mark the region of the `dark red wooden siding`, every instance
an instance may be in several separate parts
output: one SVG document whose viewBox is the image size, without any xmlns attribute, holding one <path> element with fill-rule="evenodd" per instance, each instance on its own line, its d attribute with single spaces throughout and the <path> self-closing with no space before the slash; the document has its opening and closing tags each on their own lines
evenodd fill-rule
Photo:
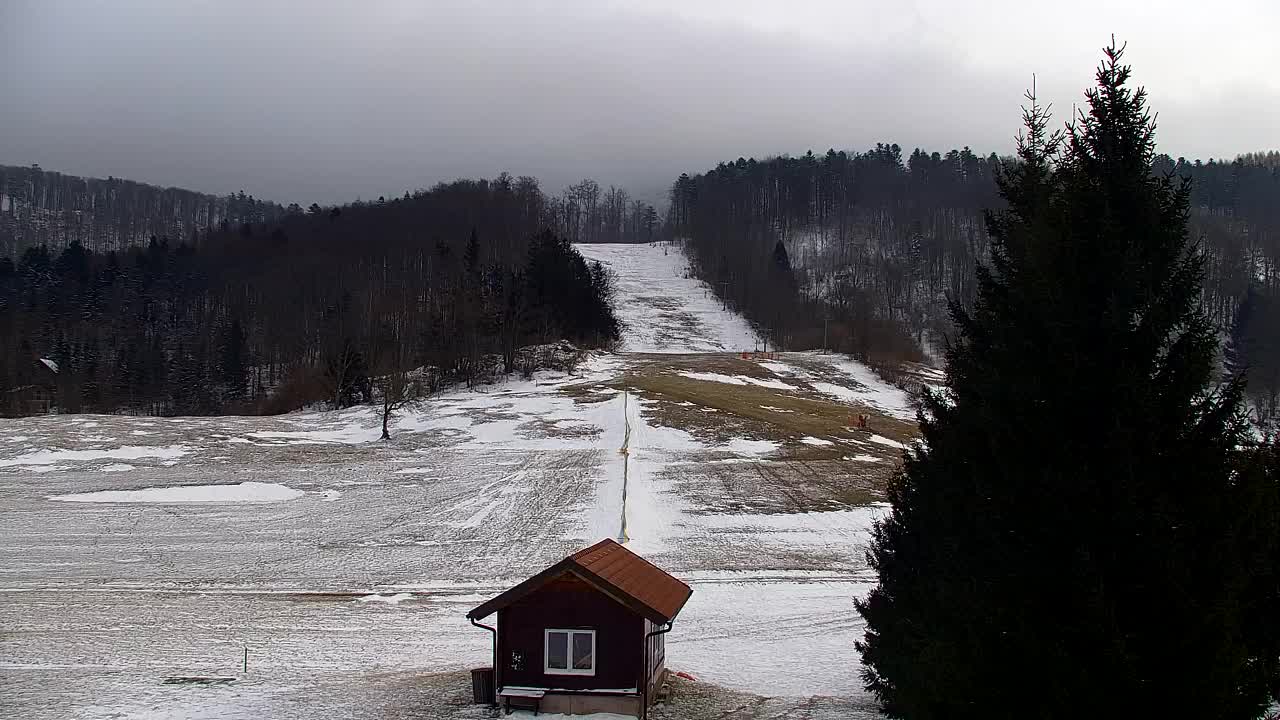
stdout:
<svg viewBox="0 0 1280 720">
<path fill-rule="evenodd" d="M 640 679 L 644 657 L 643 642 L 644 618 L 571 574 L 553 580 L 500 611 L 498 626 L 499 682 L 503 685 L 571 689 L 575 690 L 635 688 Z M 596 631 L 596 672 L 594 676 L 544 674 L 544 633 L 545 629 L 592 629 Z M 515 650 L 524 653 L 524 668 L 515 670 L 510 663 Z"/>
<path fill-rule="evenodd" d="M 648 639 L 648 676 L 651 684 L 658 679 L 658 670 L 664 666 L 665 660 L 665 634 L 658 634 L 648 637 L 649 633 L 659 630 L 664 626 L 646 620 L 644 630 L 645 634 Z"/>
</svg>

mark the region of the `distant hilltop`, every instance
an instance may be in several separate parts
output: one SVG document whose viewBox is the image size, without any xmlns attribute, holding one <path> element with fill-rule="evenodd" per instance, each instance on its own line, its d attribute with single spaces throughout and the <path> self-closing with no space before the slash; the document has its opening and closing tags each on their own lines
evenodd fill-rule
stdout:
<svg viewBox="0 0 1280 720">
<path fill-rule="evenodd" d="M 283 206 L 242 193 L 220 196 L 176 188 L 167 188 L 116 178 L 87 178 L 44 170 L 38 166 L 22 167 L 0 165 L 0 257 L 15 257 L 29 247 L 44 245 L 57 249 L 78 242 L 90 251 L 105 252 L 145 244 L 153 237 L 192 243 L 199 233 L 251 223 L 271 222 L 287 212 Z"/>
</svg>

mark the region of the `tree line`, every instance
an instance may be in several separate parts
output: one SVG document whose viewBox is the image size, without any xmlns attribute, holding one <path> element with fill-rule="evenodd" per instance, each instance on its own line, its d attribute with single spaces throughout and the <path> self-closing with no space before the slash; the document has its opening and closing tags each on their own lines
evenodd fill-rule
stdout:
<svg viewBox="0 0 1280 720">
<path fill-rule="evenodd" d="M 668 232 L 685 241 L 696 274 L 757 325 L 776 345 L 798 349 L 824 346 L 846 352 L 888 369 L 901 361 L 937 357 L 951 330 L 948 301 L 974 302 L 976 268 L 989 259 L 990 239 L 984 218 L 988 208 L 1004 206 L 995 178 L 1021 160 L 973 153 L 968 147 L 943 154 L 916 149 L 906 155 L 900 145 L 883 143 L 866 152 L 833 151 L 722 163 L 705 173 L 680 176 L 671 187 Z M 1250 400 L 1260 414 L 1275 419 L 1280 401 L 1280 167 L 1276 153 L 1250 153 L 1230 162 L 1200 162 L 1154 154 L 1149 172 L 1190 179 L 1189 230 L 1205 260 L 1207 274 L 1201 298 L 1212 322 L 1232 339 L 1240 365 L 1250 367 Z"/>
<path fill-rule="evenodd" d="M 456 181 L 394 199 L 285 213 L 275 220 L 215 228 L 188 242 L 153 237 L 146 245 L 97 252 L 75 241 L 56 251 L 44 245 L 29 247 L 15 260 L 0 257 L 0 345 L 15 349 L 0 358 L 0 410 L 20 413 L 27 390 L 47 387 L 63 411 L 193 414 L 285 411 L 320 401 L 337 407 L 372 399 L 371 378 L 418 368 L 426 385 L 472 381 L 521 368 L 520 348 L 565 339 L 583 346 L 608 345 L 620 330 L 611 307 L 611 279 L 603 267 L 589 264 L 572 247 L 553 203 L 532 178 L 503 176 L 491 181 Z"/>
<path fill-rule="evenodd" d="M 44 170 L 37 166 L 26 167 L 0 166 L 0 256 L 16 257 L 29 247 L 45 245 L 58 250 L 74 243 L 94 252 L 106 252 L 147 244 L 151 237 L 173 238 L 177 242 L 196 243 L 199 234 L 218 229 L 236 228 L 243 224 L 275 221 L 289 209 L 240 192 L 223 197 L 176 188 L 165 188 L 112 177 L 105 179 L 86 178 Z"/>
<path fill-rule="evenodd" d="M 777 345 L 796 348 L 826 346 L 869 359 L 918 359 L 926 331 L 946 328 L 937 308 L 948 291 L 971 296 L 974 264 L 984 254 L 987 237 L 981 226 L 982 210 L 996 200 L 992 174 L 999 162 L 994 156 L 979 157 L 967 149 L 942 156 L 916 151 L 905 166 L 900 146 L 881 144 L 867 153 L 839 151 L 760 160 L 738 158 L 699 175 L 682 175 L 671 188 L 670 231 L 687 242 L 696 272 L 764 330 Z M 805 312 L 794 312 L 796 304 L 810 306 Z"/>
<path fill-rule="evenodd" d="M 38 167 L 0 166 L 0 256 L 16 257 L 28 248 L 44 245 L 56 251 L 74 243 L 97 254 L 147 244 L 154 237 L 194 246 L 221 231 L 240 229 L 241 225 L 271 223 L 286 215 L 316 214 L 323 209 L 316 203 L 305 209 L 295 203 L 284 206 L 238 192 L 224 197 L 176 188 L 167 188 L 111 177 L 106 179 L 86 178 L 45 170 Z M 553 195 L 544 195 L 542 202 L 547 221 L 573 243 L 648 242 L 659 238 L 663 219 L 651 204 L 632 198 L 625 189 L 610 185 L 607 189 L 594 180 L 585 179 Z"/>
</svg>

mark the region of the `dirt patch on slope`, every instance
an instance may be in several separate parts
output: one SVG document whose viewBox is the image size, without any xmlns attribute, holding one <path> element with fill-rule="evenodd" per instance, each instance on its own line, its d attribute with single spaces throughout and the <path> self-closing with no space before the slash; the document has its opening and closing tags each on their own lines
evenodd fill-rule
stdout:
<svg viewBox="0 0 1280 720">
<path fill-rule="evenodd" d="M 887 416 L 871 406 L 841 403 L 822 398 L 800 379 L 775 375 L 759 364 L 728 353 L 674 356 L 647 356 L 613 386 L 637 391 L 646 399 L 657 401 L 644 409 L 655 424 L 685 429 L 696 436 L 721 440 L 746 434 L 759 438 L 794 444 L 804 438 L 832 441 L 833 445 L 799 443 L 788 450 L 788 456 L 811 460 L 838 458 L 848 452 L 840 445 L 869 443 L 864 452 L 874 455 L 900 456 L 900 449 L 870 439 L 874 435 L 907 445 L 918 437 L 916 424 Z M 859 413 L 870 417 L 867 430 L 856 428 Z M 692 377 L 680 373 L 701 373 L 705 377 Z M 754 384 L 744 377 L 774 385 Z"/>
</svg>

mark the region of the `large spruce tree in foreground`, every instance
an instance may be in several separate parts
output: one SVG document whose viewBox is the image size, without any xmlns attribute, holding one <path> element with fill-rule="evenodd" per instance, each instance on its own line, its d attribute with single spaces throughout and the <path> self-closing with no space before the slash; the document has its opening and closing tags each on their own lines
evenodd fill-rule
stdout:
<svg viewBox="0 0 1280 720">
<path fill-rule="evenodd" d="M 979 294 L 972 311 L 953 306 L 958 336 L 947 357 L 949 391 L 926 398 L 922 418 L 923 441 L 889 491 L 893 512 L 877 526 L 870 556 L 881 582 L 858 608 L 868 623 L 861 649 L 867 684 L 891 715 L 908 718 L 1258 717 L 1275 673 L 1276 648 L 1248 627 L 1259 611 L 1258 554 L 1244 546 L 1275 528 L 1273 513 L 1242 512 L 1241 503 L 1262 504 L 1258 488 L 1244 489 L 1234 456 L 1246 441 L 1237 383 L 1214 387 L 1217 337 L 1197 307 L 1204 265 L 1186 231 L 1188 188 L 1151 172 L 1154 124 L 1146 111 L 1145 92 L 1127 87 L 1130 72 L 1115 45 L 1107 49 L 1086 107 L 1063 137 L 1047 132 L 1048 114 L 1032 100 L 1018 163 L 1001 178 L 1007 209 L 989 216 L 992 262 L 979 273 Z"/>
</svg>

